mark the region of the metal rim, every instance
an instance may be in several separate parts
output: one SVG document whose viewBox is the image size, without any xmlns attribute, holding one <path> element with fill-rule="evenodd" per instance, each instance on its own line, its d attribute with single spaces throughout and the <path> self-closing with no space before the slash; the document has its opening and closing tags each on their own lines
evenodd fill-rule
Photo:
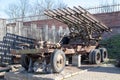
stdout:
<svg viewBox="0 0 120 80">
<path fill-rule="evenodd" d="M 101 55 L 99 50 L 97 48 L 94 52 L 93 57 L 93 64 L 99 64 L 101 60 Z"/>
<path fill-rule="evenodd" d="M 97 53 L 97 59 L 99 62 L 100 58 L 100 53 Z"/>
<path fill-rule="evenodd" d="M 56 57 L 55 65 L 57 70 L 60 71 L 62 68 L 63 70 L 64 64 L 64 55 L 62 54 L 58 54 Z"/>
<path fill-rule="evenodd" d="M 58 69 L 62 69 L 64 66 L 64 56 L 61 54 L 60 54 L 57 56 L 56 65 Z"/>
<path fill-rule="evenodd" d="M 53 71 L 53 72 L 57 73 L 61 72 L 64 68 L 65 67 L 65 63 L 66 59 L 65 54 L 63 51 L 59 50 L 55 50 L 51 56 L 51 67 Z"/>
</svg>

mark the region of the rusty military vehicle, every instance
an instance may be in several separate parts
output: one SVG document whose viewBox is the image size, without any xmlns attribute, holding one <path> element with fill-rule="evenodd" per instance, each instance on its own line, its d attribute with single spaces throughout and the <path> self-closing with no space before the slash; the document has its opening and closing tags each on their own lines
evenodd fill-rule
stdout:
<svg viewBox="0 0 120 80">
<path fill-rule="evenodd" d="M 68 25 L 69 31 L 69 35 L 64 35 L 59 42 L 55 44 L 47 42 L 48 41 L 36 41 L 34 45 L 25 44 L 21 44 L 22 47 L 23 45 L 23 49 L 21 50 L 14 50 L 13 52 L 16 54 L 21 54 L 21 65 L 29 72 L 34 72 L 34 67 L 39 65 L 39 67 L 42 66 L 41 68 L 45 71 L 51 70 L 56 73 L 62 72 L 66 64 L 66 60 L 71 61 L 71 57 L 75 55 L 81 55 L 81 58 L 89 61 L 89 63 L 94 64 L 99 64 L 100 62 L 104 62 L 107 58 L 108 54 L 106 48 L 100 46 L 99 42 L 102 38 L 102 34 L 105 32 L 108 32 L 112 30 L 106 26 L 95 18 L 87 11 L 81 7 L 80 6 L 78 7 L 74 7 L 73 9 L 68 7 L 68 8 L 61 9 L 47 10 L 43 13 L 46 15 L 63 23 Z M 30 48 L 30 46 L 34 46 L 34 48 Z"/>
</svg>

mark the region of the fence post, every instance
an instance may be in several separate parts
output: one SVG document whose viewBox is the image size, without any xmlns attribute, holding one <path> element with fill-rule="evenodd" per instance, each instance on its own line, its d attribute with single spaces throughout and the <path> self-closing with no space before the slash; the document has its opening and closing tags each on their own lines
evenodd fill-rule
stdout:
<svg viewBox="0 0 120 80">
<path fill-rule="evenodd" d="M 59 36 L 58 35 L 59 39 L 60 40 L 62 36 L 63 28 L 62 26 L 59 26 L 58 34 Z"/>
<path fill-rule="evenodd" d="M 23 25 L 23 22 L 19 21 L 16 22 L 15 30 L 15 34 L 22 36 L 23 32 L 22 34 Z"/>
<path fill-rule="evenodd" d="M 41 41 L 43 36 L 42 32 L 42 28 L 39 28 L 39 38 Z"/>
<path fill-rule="evenodd" d="M 68 27 L 67 26 L 65 32 L 66 30 L 66 34 L 70 34 L 68 33 L 70 32 Z"/>
<path fill-rule="evenodd" d="M 55 30 L 55 26 L 53 24 L 52 29 L 52 33 L 53 41 L 52 39 L 53 43 L 55 43 L 56 35 Z"/>
<path fill-rule="evenodd" d="M 0 19 L 0 41 L 3 40 L 3 36 L 5 36 L 6 32 L 6 20 L 4 19 Z"/>
<path fill-rule="evenodd" d="M 45 25 L 45 41 L 48 41 L 48 25 Z"/>
<path fill-rule="evenodd" d="M 32 38 L 37 39 L 37 33 L 36 35 L 37 31 L 37 25 L 34 23 L 32 23 L 31 26 L 31 34 Z"/>
</svg>

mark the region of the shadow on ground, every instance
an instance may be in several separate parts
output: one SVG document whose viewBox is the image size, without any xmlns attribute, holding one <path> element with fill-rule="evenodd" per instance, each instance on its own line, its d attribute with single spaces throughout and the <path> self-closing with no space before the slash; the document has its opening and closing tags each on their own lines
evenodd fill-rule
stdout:
<svg viewBox="0 0 120 80">
<path fill-rule="evenodd" d="M 120 68 L 114 67 L 100 67 L 97 69 L 92 69 L 88 71 L 100 72 L 109 73 L 120 74 Z"/>
<path fill-rule="evenodd" d="M 95 65 L 88 65 L 82 66 L 79 68 L 83 70 L 87 69 L 88 71 L 97 72 L 109 73 L 120 74 L 120 68 L 118 67 L 113 66 L 115 65 L 111 66 L 110 66 L 106 64 L 105 66 Z M 102 65 L 104 65 L 103 63 Z"/>
</svg>

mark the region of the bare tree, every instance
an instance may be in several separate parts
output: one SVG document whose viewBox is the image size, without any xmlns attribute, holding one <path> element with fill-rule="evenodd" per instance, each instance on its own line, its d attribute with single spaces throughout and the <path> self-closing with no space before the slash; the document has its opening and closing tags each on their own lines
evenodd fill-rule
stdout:
<svg viewBox="0 0 120 80">
<path fill-rule="evenodd" d="M 9 8 L 5 11 L 7 15 L 11 18 L 15 18 L 20 16 L 19 13 L 19 7 L 18 6 L 14 4 L 11 4 L 7 7 Z"/>
<path fill-rule="evenodd" d="M 50 9 L 61 8 L 65 8 L 67 5 L 65 3 L 64 4 L 62 0 L 37 0 L 35 4 L 33 6 L 33 10 L 34 10 L 33 14 L 36 15 L 38 15 L 43 14 L 44 10 Z"/>
<path fill-rule="evenodd" d="M 55 4 L 54 8 L 60 8 L 60 9 L 68 7 L 66 6 L 68 5 L 64 3 L 63 0 L 57 0 L 56 5 Z"/>
<path fill-rule="evenodd" d="M 43 9 L 52 9 L 54 4 L 53 0 L 44 0 L 45 7 L 44 5 L 42 5 Z"/>
<path fill-rule="evenodd" d="M 39 1 L 40 0 L 36 0 L 34 4 L 32 6 L 32 10 L 31 15 L 39 15 L 43 13 L 44 9 L 43 4 L 44 4 L 43 0 Z"/>
<path fill-rule="evenodd" d="M 18 7 L 19 5 L 20 11 L 20 17 L 24 17 L 28 14 L 30 5 L 29 2 L 29 0 L 19 0 Z"/>
<path fill-rule="evenodd" d="M 23 21 L 24 17 L 29 16 L 39 15 L 43 14 L 44 10 L 51 9 L 59 8 L 63 8 L 67 6 L 65 3 L 64 4 L 62 0 L 38 0 L 34 1 L 35 3 L 31 5 L 30 3 L 29 5 L 29 0 L 18 0 L 18 3 L 12 4 L 9 5 L 5 12 L 6 12 L 7 15 L 11 18 L 21 18 Z"/>
<path fill-rule="evenodd" d="M 117 10 L 117 7 L 115 6 L 117 3 L 117 1 L 116 0 L 112 0 L 112 1 L 111 5 L 108 0 L 101 0 L 100 2 L 100 6 L 102 6 L 101 11 L 102 12 L 113 12 Z M 111 6 L 112 5 L 114 6 Z"/>
<path fill-rule="evenodd" d="M 13 4 L 9 4 L 9 5 L 5 11 L 7 15 L 11 18 L 20 18 L 20 16 L 23 20 L 23 16 L 24 18 L 27 14 L 28 16 L 29 8 L 30 4 L 29 6 L 29 0 L 18 0 L 18 3 Z"/>
</svg>

